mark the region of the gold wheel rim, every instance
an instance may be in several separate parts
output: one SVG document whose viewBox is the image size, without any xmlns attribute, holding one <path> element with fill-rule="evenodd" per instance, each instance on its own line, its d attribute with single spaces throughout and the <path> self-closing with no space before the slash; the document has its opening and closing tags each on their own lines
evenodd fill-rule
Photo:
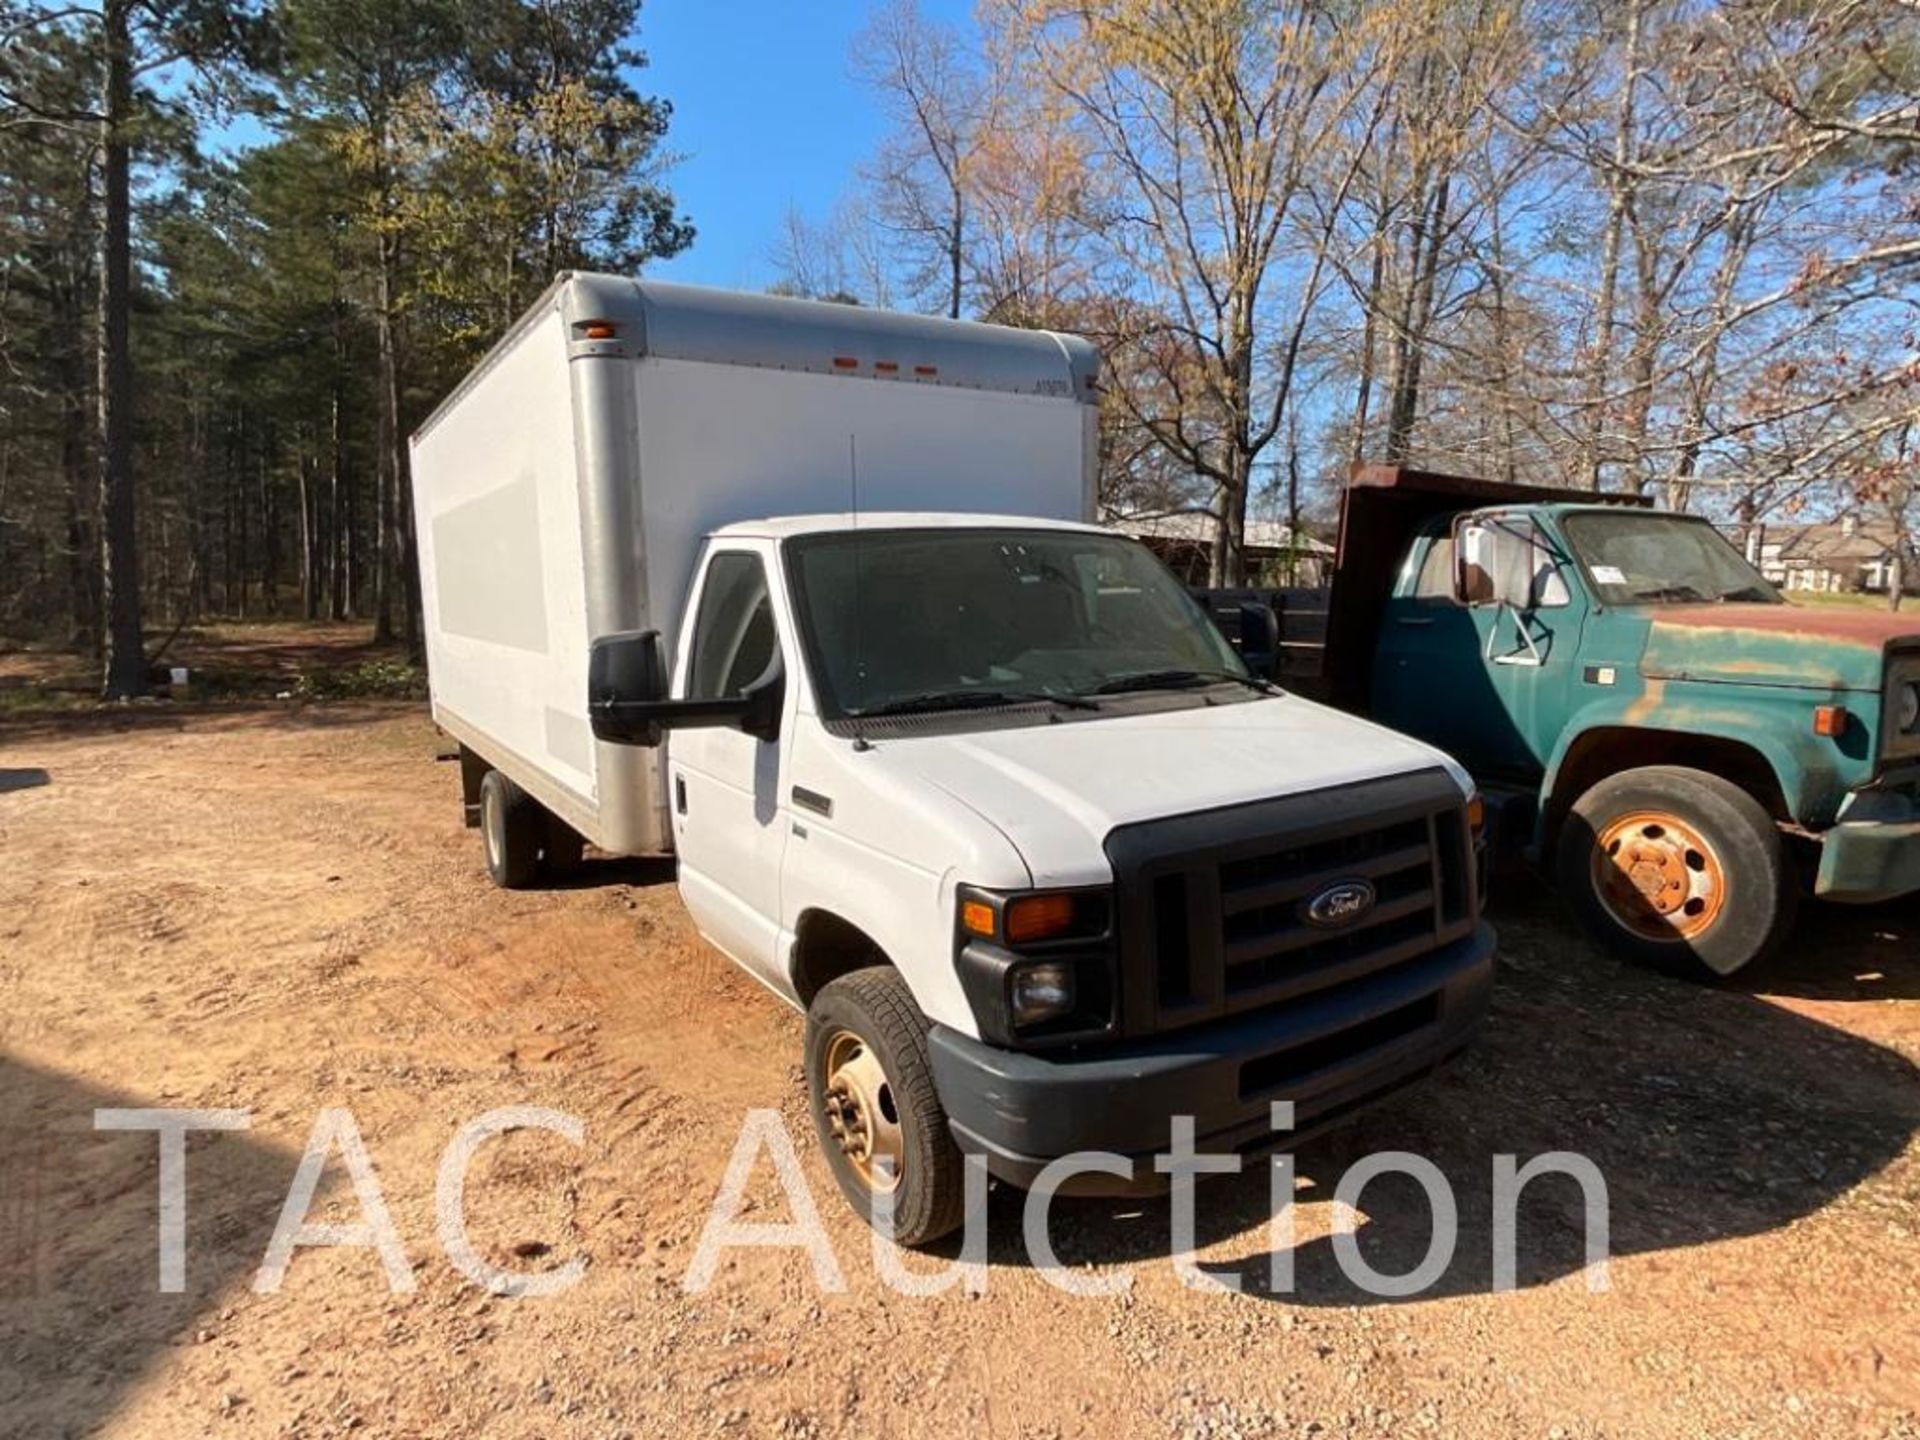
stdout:
<svg viewBox="0 0 1920 1440">
<path fill-rule="evenodd" d="M 1696 827 L 1672 813 L 1645 809 L 1611 821 L 1598 838 L 1592 864 L 1594 891 L 1615 922 L 1639 937 L 1666 944 L 1693 940 L 1713 927 L 1725 909 L 1727 893 L 1724 870 L 1717 853 Z"/>
<path fill-rule="evenodd" d="M 899 1185 L 905 1148 L 892 1088 L 876 1052 L 855 1032 L 840 1029 L 829 1039 L 825 1052 L 822 1109 L 830 1135 L 868 1190 L 889 1193 Z"/>
</svg>

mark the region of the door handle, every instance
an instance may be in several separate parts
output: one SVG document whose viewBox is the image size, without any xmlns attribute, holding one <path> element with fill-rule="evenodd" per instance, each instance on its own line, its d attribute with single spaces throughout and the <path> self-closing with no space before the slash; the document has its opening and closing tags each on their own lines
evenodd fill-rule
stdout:
<svg viewBox="0 0 1920 1440">
<path fill-rule="evenodd" d="M 676 775 L 674 781 L 675 805 L 677 813 L 683 816 L 687 813 L 687 793 L 684 777 Z"/>
<path fill-rule="evenodd" d="M 1427 627 L 1432 626 L 1434 622 L 1431 617 L 1407 616 L 1400 616 L 1395 618 L 1397 624 L 1410 627 Z"/>
</svg>

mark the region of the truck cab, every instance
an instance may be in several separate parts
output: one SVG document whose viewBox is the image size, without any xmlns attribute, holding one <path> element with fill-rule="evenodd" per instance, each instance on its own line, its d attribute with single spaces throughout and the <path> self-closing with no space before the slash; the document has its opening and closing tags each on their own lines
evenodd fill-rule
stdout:
<svg viewBox="0 0 1920 1440">
<path fill-rule="evenodd" d="M 1835 901 L 1876 902 L 1920 888 L 1920 627 L 1903 616 L 1791 606 L 1707 520 L 1620 502 L 1380 467 L 1359 472 L 1347 496 L 1327 663 L 1341 702 L 1449 750 L 1475 773 L 1501 817 L 1498 834 L 1554 868 L 1562 891 L 1599 937 L 1635 958 L 1699 975 L 1728 976 L 1778 945 L 1791 924 L 1804 859 L 1812 893 Z"/>
<path fill-rule="evenodd" d="M 681 893 L 703 935 L 809 1017 L 806 1070 L 835 1176 L 860 1208 L 895 1187 L 895 1226 L 922 1240 L 957 1224 L 959 1155 L 980 1154 L 992 1175 L 1024 1185 L 1075 1152 L 1105 1152 L 1102 1166 L 1074 1170 L 1068 1191 L 1121 1193 L 1163 1185 L 1151 1162 L 1176 1115 L 1192 1116 L 1201 1148 L 1232 1153 L 1298 1139 L 1401 1087 L 1467 1043 L 1486 1006 L 1493 934 L 1480 920 L 1469 780 L 1437 750 L 1254 679 L 1172 576 L 1139 544 L 1091 526 L 947 513 L 784 518 L 726 526 L 707 541 L 668 680 L 655 633 L 608 638 L 596 647 L 593 714 L 600 738 L 665 747 Z M 1272 1131 L 1273 1100 L 1295 1104 L 1293 1129 Z"/>
</svg>

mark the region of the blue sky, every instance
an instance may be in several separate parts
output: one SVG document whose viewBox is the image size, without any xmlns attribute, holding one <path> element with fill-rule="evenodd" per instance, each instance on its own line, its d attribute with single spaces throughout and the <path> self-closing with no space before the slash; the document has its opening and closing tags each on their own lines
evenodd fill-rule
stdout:
<svg viewBox="0 0 1920 1440">
<path fill-rule="evenodd" d="M 651 63 L 638 79 L 641 92 L 671 100 L 676 107 L 667 143 L 684 158 L 669 179 L 681 209 L 695 224 L 699 235 L 689 252 L 647 270 L 654 277 L 736 288 L 762 288 L 776 278 L 772 253 L 789 204 L 816 220 L 824 218 L 885 129 L 877 98 L 851 75 L 848 46 L 877 6 L 873 0 L 646 0 L 641 12 L 639 43 Z M 971 26 L 971 0 L 920 0 L 929 18 Z"/>
</svg>

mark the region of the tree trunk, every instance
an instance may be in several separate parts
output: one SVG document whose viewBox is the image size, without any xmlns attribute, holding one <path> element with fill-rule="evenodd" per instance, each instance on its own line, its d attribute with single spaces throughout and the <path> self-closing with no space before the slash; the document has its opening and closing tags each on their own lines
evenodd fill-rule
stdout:
<svg viewBox="0 0 1920 1440">
<path fill-rule="evenodd" d="M 108 699 L 138 696 L 146 690 L 137 544 L 136 499 L 132 464 L 133 376 L 129 324 L 131 272 L 130 155 L 129 127 L 132 107 L 131 0 L 104 0 L 101 19 L 104 42 L 104 107 L 100 129 L 103 205 L 98 347 L 99 392 L 98 403 L 103 605 L 106 620 L 102 692 Z"/>
<path fill-rule="evenodd" d="M 319 612 L 319 574 L 317 560 L 318 541 L 317 488 L 312 479 L 315 463 L 311 445 L 304 438 L 300 441 L 297 464 L 299 543 L 299 578 L 302 616 L 309 621 L 317 620 Z M 304 437 L 306 428 L 303 424 L 299 432 Z"/>
<path fill-rule="evenodd" d="M 98 510 L 96 467 L 89 463 L 85 341 L 83 326 L 83 297 L 76 286 L 63 299 L 70 309 L 65 365 L 61 451 L 66 500 L 68 577 L 71 611 L 70 648 L 98 659 L 104 655 L 100 586 L 102 577 L 101 554 L 95 521 Z"/>
<path fill-rule="evenodd" d="M 1602 248 L 1600 290 L 1597 306 L 1593 367 L 1588 399 L 1588 426 L 1580 480 L 1588 489 L 1600 490 L 1607 457 L 1604 435 L 1608 410 L 1607 395 L 1611 383 L 1614 318 L 1621 247 L 1631 192 L 1627 170 L 1634 151 L 1636 96 L 1641 62 L 1643 0 L 1629 0 L 1623 78 L 1617 110 L 1612 160 L 1607 177 L 1609 204 Z"/>
<path fill-rule="evenodd" d="M 375 641 L 388 644 L 394 637 L 392 582 L 399 572 L 401 540 L 397 523 L 397 493 L 400 472 L 397 364 L 392 313 L 396 240 L 384 230 L 379 239 L 379 264 L 376 321 L 378 397 L 377 411 L 376 548 L 374 577 Z"/>
<path fill-rule="evenodd" d="M 958 320 L 961 316 L 964 234 L 964 202 L 956 182 L 953 198 L 948 253 L 950 288 L 948 313 L 950 318 Z"/>
</svg>

